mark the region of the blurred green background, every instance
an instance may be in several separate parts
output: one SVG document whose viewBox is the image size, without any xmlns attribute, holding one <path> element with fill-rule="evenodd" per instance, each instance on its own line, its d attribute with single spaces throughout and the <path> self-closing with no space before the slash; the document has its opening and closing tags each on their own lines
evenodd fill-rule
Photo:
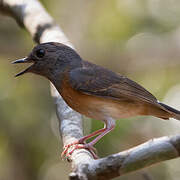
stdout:
<svg viewBox="0 0 180 180">
<path fill-rule="evenodd" d="M 172 106 L 180 109 L 180 9 L 180 0 L 174 0 L 78 0 L 43 0 L 42 3 L 48 11 L 62 28 L 77 50 L 84 59 L 103 66 L 127 76 L 142 85 L 150 91 L 160 100 Z M 58 130 L 58 123 L 55 112 L 55 107 L 51 98 L 49 88 L 49 83 L 46 79 L 30 74 L 25 75 L 20 78 L 13 78 L 16 73 L 23 69 L 23 67 L 9 64 L 11 61 L 26 56 L 30 51 L 34 45 L 32 39 L 28 33 L 19 27 L 13 19 L 4 16 L 0 16 L 0 180 L 13 180 L 17 179 L 22 180 L 50 180 L 68 179 L 67 176 L 70 170 L 70 165 L 66 162 L 62 161 L 60 157 L 62 146 Z M 96 146 L 101 157 L 127 149 L 144 142 L 152 138 L 168 135 L 176 134 L 180 132 L 180 124 L 174 120 L 166 121 L 151 117 L 136 117 L 128 119 L 122 119 L 118 121 L 115 130 L 103 138 Z M 180 165 L 179 158 L 153 166 L 144 170 L 129 174 L 115 179 L 128 180 L 145 180 L 149 176 L 150 180 L 180 180 Z M 85 135 L 103 126 L 102 122 L 85 118 L 84 123 L 86 128 Z"/>
</svg>

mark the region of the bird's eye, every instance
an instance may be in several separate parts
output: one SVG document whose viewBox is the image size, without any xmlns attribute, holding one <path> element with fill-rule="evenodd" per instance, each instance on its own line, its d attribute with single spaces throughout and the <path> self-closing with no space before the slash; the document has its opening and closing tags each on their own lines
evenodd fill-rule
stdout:
<svg viewBox="0 0 180 180">
<path fill-rule="evenodd" d="M 36 51 L 36 55 L 39 59 L 40 58 L 44 57 L 45 53 L 45 50 L 41 49 L 39 49 Z"/>
</svg>

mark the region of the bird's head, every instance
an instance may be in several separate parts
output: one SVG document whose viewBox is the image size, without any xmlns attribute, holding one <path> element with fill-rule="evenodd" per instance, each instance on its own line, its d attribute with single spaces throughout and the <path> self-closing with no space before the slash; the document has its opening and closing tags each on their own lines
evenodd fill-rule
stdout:
<svg viewBox="0 0 180 180">
<path fill-rule="evenodd" d="M 29 72 L 45 76 L 48 78 L 51 76 L 56 74 L 62 72 L 68 68 L 70 68 L 75 65 L 78 65 L 81 60 L 80 56 L 71 48 L 63 44 L 54 42 L 50 42 L 46 43 L 43 43 L 36 46 L 33 49 L 29 56 L 22 59 L 18 59 L 18 60 L 12 62 L 13 64 L 20 63 L 33 63 L 28 68 L 21 72 L 16 75 L 16 77 L 26 73 Z"/>
</svg>

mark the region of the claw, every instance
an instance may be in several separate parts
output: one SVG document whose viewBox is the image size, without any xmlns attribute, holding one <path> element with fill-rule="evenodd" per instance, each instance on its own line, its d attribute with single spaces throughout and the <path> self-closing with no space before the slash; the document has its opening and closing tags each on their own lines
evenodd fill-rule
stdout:
<svg viewBox="0 0 180 180">
<path fill-rule="evenodd" d="M 68 157 L 70 157 L 74 151 L 74 150 L 79 149 L 85 149 L 89 150 L 89 151 L 92 155 L 94 158 L 94 159 L 98 159 L 98 156 L 96 154 L 97 150 L 92 146 L 91 146 L 88 144 L 83 145 L 85 144 L 76 144 L 76 146 L 67 154 L 65 155 Z"/>
<path fill-rule="evenodd" d="M 79 141 L 75 141 L 72 143 L 68 144 L 63 147 L 64 150 L 63 151 L 61 154 L 61 156 L 62 160 L 64 156 L 66 156 L 67 153 L 69 148 L 72 146 L 77 145 L 75 144 L 79 144 Z"/>
<path fill-rule="evenodd" d="M 80 144 L 79 141 L 75 141 L 74 143 L 69 144 L 65 146 L 64 145 L 64 150 L 61 155 L 62 159 L 64 157 L 66 157 L 68 160 L 69 158 L 76 149 L 84 149 L 82 148 L 89 150 L 89 151 L 92 155 L 94 158 L 94 159 L 98 159 L 98 156 L 96 155 L 97 151 L 94 147 L 88 144 Z M 68 153 L 69 148 L 72 148 L 72 150 Z"/>
</svg>

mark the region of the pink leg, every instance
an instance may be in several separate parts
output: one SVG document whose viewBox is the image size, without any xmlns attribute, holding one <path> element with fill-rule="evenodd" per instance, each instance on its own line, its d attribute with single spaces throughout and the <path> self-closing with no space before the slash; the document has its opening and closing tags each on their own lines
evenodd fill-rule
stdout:
<svg viewBox="0 0 180 180">
<path fill-rule="evenodd" d="M 98 136 L 93 140 L 89 143 L 84 145 L 86 148 L 91 147 L 96 143 L 105 135 L 114 129 L 115 125 L 115 121 L 113 119 L 109 119 L 105 121 L 105 128 L 101 130 L 103 130 L 99 136 Z"/>
<path fill-rule="evenodd" d="M 70 147 L 77 144 L 84 144 L 84 141 L 98 134 L 102 133 L 107 129 L 105 128 L 98 130 L 90 134 L 79 139 L 79 140 L 69 144 L 65 146 L 64 145 L 64 150 L 61 155 L 62 158 L 66 153 L 67 155 L 67 152 L 69 148 Z"/>
<path fill-rule="evenodd" d="M 97 159 L 97 157 L 95 153 L 94 154 L 94 149 L 93 145 L 98 141 L 105 135 L 110 132 L 110 131 L 114 129 L 115 125 L 115 121 L 111 118 L 110 118 L 105 121 L 105 128 L 99 130 L 94 132 L 91 134 L 83 137 L 78 141 L 68 145 L 64 147 L 65 149 L 62 154 L 61 156 L 64 156 L 66 153 L 67 155 L 68 156 L 72 154 L 75 149 L 86 148 L 84 149 L 89 149 L 91 153 L 92 153 L 94 158 Z M 93 140 L 91 142 L 87 144 L 81 144 L 86 140 L 96 135 L 99 134 L 101 135 L 98 136 Z M 71 151 L 67 154 L 68 148 L 73 145 L 75 145 L 76 143 L 76 145 L 72 151 Z"/>
<path fill-rule="evenodd" d="M 101 138 L 112 130 L 113 130 L 115 126 L 112 126 L 108 128 L 105 128 L 103 132 L 93 140 L 89 143 L 84 146 L 88 145 L 86 146 L 92 146 L 98 142 Z"/>
<path fill-rule="evenodd" d="M 78 142 L 81 144 L 85 142 L 83 141 L 87 141 L 86 140 L 99 134 L 104 132 L 106 129 L 107 128 L 103 128 L 103 129 L 98 130 L 90 134 L 79 139 Z"/>
</svg>

